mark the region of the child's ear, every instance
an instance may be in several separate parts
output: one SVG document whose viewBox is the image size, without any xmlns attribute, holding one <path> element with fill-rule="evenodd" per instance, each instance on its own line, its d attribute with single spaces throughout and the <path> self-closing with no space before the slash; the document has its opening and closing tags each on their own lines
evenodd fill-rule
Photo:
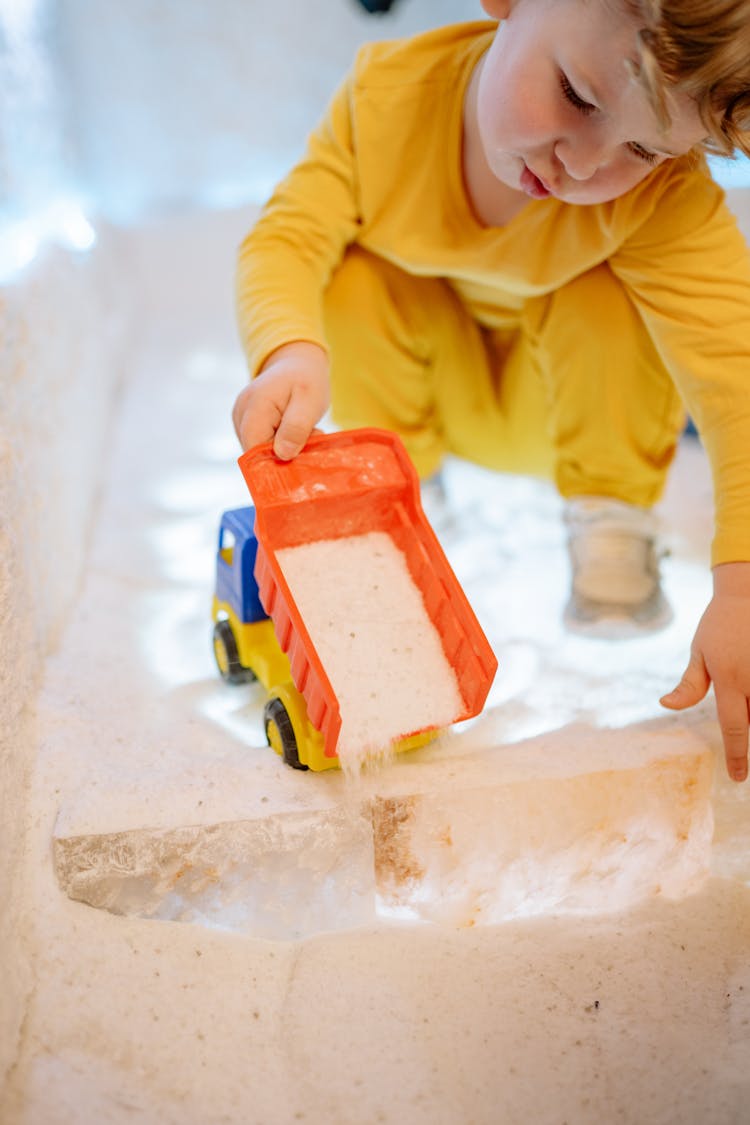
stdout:
<svg viewBox="0 0 750 1125">
<path fill-rule="evenodd" d="M 492 18 L 502 20 L 506 18 L 512 5 L 512 0 L 481 0 L 482 6 L 487 14 Z"/>
</svg>

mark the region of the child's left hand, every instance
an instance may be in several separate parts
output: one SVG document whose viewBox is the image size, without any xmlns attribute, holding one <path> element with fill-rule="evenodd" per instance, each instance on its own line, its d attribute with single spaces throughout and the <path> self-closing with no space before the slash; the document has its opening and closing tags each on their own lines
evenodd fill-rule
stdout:
<svg viewBox="0 0 750 1125">
<path fill-rule="evenodd" d="M 704 697 L 713 681 L 718 717 L 722 733 L 728 774 L 735 781 L 744 781 L 748 774 L 748 736 L 750 689 L 750 562 L 725 563 L 714 568 L 714 594 L 698 626 L 691 648 L 690 660 L 680 683 L 659 701 L 666 707 L 679 711 L 696 704 Z"/>
</svg>

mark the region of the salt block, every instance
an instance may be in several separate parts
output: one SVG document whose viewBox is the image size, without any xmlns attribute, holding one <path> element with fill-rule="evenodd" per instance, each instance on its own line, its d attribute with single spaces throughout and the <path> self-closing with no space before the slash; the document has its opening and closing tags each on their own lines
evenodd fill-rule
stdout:
<svg viewBox="0 0 750 1125">
<path fill-rule="evenodd" d="M 221 927 L 271 940 L 285 940 L 373 924 L 380 915 L 462 926 L 494 924 L 525 915 L 620 912 L 656 894 L 678 899 L 699 889 L 710 870 L 713 824 L 711 798 L 714 755 L 703 735 L 671 718 L 609 731 L 578 725 L 509 746 L 496 745 L 466 754 L 470 730 L 416 754 L 400 755 L 396 763 L 347 784 L 344 777 L 328 778 L 326 805 L 316 808 L 276 810 L 268 815 L 156 828 L 142 825 L 119 831 L 61 831 L 62 817 L 54 844 L 55 867 L 61 888 L 71 898 L 114 913 Z M 318 793 L 318 778 L 305 776 Z"/>
<path fill-rule="evenodd" d="M 373 921 L 375 897 L 371 819 L 360 806 L 270 816 L 264 819 L 166 829 L 139 829 L 103 834 L 61 837 L 54 840 L 54 860 L 59 886 L 70 898 L 121 915 L 203 924 L 272 940 L 298 939 L 322 931 L 353 928 Z"/>
<path fill-rule="evenodd" d="M 464 764 L 465 786 L 457 785 L 461 771 L 425 792 L 382 793 L 372 801 L 375 866 L 381 911 L 463 927 L 540 914 L 620 911 L 656 894 L 676 899 L 698 890 L 709 873 L 713 827 L 711 796 L 714 754 L 695 738 L 649 735 L 648 748 L 637 747 L 633 731 L 593 731 L 581 727 L 576 736 L 588 745 L 571 748 L 570 772 L 565 772 L 565 745 L 557 731 L 545 768 L 543 735 L 524 748 L 510 749 L 506 763 L 493 763 L 488 756 Z M 570 730 L 566 737 L 571 745 L 577 731 Z"/>
</svg>

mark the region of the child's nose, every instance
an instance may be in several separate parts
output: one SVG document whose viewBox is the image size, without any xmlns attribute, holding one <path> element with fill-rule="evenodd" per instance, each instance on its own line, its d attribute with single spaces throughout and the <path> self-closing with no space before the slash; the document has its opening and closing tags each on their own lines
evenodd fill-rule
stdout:
<svg viewBox="0 0 750 1125">
<path fill-rule="evenodd" d="M 578 136 L 571 138 L 560 138 L 555 147 L 555 155 L 563 166 L 568 176 L 572 179 L 583 181 L 590 179 L 604 162 L 606 156 L 604 145 L 593 137 L 582 137 Z"/>
</svg>

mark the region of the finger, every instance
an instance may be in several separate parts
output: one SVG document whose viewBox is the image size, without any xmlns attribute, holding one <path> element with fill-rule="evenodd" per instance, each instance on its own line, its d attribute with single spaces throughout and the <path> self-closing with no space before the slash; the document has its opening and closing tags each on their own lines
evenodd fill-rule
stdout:
<svg viewBox="0 0 750 1125">
<path fill-rule="evenodd" d="M 303 393 L 298 392 L 292 394 L 290 401 L 279 423 L 274 442 L 274 451 L 279 458 L 289 460 L 295 457 L 305 445 L 319 417 L 309 396 Z"/>
<path fill-rule="evenodd" d="M 247 409 L 247 405 L 251 387 L 247 386 L 238 394 L 235 400 L 232 411 L 232 419 L 237 437 L 241 440 L 241 433 L 243 417 Z"/>
<path fill-rule="evenodd" d="M 684 709 L 694 705 L 704 698 L 710 685 L 711 680 L 701 655 L 693 654 L 680 681 L 674 689 L 661 697 L 660 702 L 665 707 L 676 710 Z"/>
<path fill-rule="evenodd" d="M 281 417 L 281 413 L 276 403 L 269 399 L 254 393 L 256 387 L 252 384 L 237 396 L 232 415 L 235 430 L 243 450 L 247 450 L 274 437 Z"/>
<path fill-rule="evenodd" d="M 748 699 L 740 692 L 716 691 L 716 706 L 725 752 L 727 771 L 730 777 L 737 781 L 745 781 L 748 771 L 747 755 L 748 749 Z"/>
</svg>

